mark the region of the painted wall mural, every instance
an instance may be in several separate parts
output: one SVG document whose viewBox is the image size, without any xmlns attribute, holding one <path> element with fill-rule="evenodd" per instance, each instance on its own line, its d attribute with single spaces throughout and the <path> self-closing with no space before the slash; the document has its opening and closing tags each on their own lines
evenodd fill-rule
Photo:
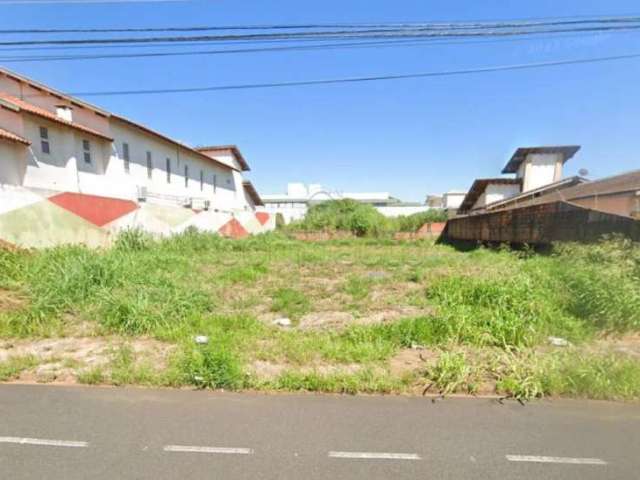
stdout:
<svg viewBox="0 0 640 480">
<path fill-rule="evenodd" d="M 275 217 L 265 212 L 241 211 L 234 214 L 212 210 L 194 210 L 177 206 L 152 203 L 138 203 L 133 201 L 71 192 L 50 192 L 21 187 L 0 185 L 0 242 L 25 248 L 43 248 L 63 244 L 84 244 L 91 247 L 107 247 L 121 230 L 138 228 L 155 235 L 169 235 L 181 232 L 191 227 L 233 238 L 242 238 L 249 235 L 267 232 L 275 228 Z"/>
</svg>

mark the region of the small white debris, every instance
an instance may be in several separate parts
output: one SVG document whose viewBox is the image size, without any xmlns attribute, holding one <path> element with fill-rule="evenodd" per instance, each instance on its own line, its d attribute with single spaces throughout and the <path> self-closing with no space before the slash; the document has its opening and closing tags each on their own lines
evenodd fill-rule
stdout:
<svg viewBox="0 0 640 480">
<path fill-rule="evenodd" d="M 570 342 L 563 338 L 550 336 L 548 339 L 549 343 L 554 346 L 561 347 L 566 347 L 570 345 Z"/>
<path fill-rule="evenodd" d="M 418 344 L 414 342 L 412 342 L 411 345 L 411 349 L 414 350 L 424 350 L 426 347 L 420 344 Z"/>
<path fill-rule="evenodd" d="M 283 318 L 278 318 L 273 321 L 273 324 L 282 327 L 289 327 L 293 324 L 292 323 L 290 319 L 285 317 L 281 317 Z"/>
<path fill-rule="evenodd" d="M 208 344 L 209 340 L 209 336 L 199 335 L 194 338 L 195 343 L 201 345 Z"/>
</svg>

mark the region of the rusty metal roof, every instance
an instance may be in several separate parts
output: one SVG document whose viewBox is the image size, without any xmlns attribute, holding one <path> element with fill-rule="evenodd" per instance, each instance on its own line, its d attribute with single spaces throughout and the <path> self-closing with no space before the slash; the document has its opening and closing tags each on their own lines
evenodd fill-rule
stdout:
<svg viewBox="0 0 640 480">
<path fill-rule="evenodd" d="M 555 191 L 572 187 L 579 184 L 588 183 L 588 179 L 578 176 L 572 176 L 560 180 L 534 189 L 529 190 L 505 199 L 491 203 L 486 206 L 487 211 L 496 209 L 509 208 L 515 203 L 522 204 L 533 198 L 549 195 L 551 193 Z"/>
<path fill-rule="evenodd" d="M 517 149 L 511 158 L 503 169 L 501 173 L 505 174 L 512 173 L 516 173 L 520 165 L 526 158 L 530 154 L 542 154 L 563 153 L 563 163 L 570 159 L 579 151 L 581 147 L 576 145 L 569 145 L 567 146 L 553 146 L 531 147 L 522 147 Z"/>
<path fill-rule="evenodd" d="M 541 204 L 556 201 L 570 201 L 590 197 L 640 191 L 640 170 L 633 171 L 581 184 L 565 189 L 555 191 L 543 196 L 522 203 L 518 206 L 524 206 Z"/>
</svg>

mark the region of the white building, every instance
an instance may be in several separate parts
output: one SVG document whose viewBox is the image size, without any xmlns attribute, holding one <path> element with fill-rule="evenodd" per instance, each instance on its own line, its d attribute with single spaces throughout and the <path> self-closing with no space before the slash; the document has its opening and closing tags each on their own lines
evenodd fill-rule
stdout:
<svg viewBox="0 0 640 480">
<path fill-rule="evenodd" d="M 301 219 L 305 216 L 309 206 L 315 203 L 331 200 L 350 199 L 372 205 L 382 214 L 389 217 L 394 217 L 428 211 L 431 207 L 424 204 L 403 202 L 386 192 L 350 193 L 331 191 L 318 184 L 288 183 L 286 194 L 266 194 L 261 196 L 265 211 L 272 214 L 282 214 L 285 223 Z"/>
<path fill-rule="evenodd" d="M 23 192 L 27 196 L 35 194 L 48 198 L 53 194 L 64 192 L 87 196 L 77 198 L 79 202 L 90 202 L 91 196 L 141 203 L 198 211 L 215 211 L 228 217 L 220 216 L 214 223 L 252 213 L 261 201 L 254 188 L 242 175 L 250 168 L 236 146 L 193 148 L 138 123 L 71 97 L 19 75 L 0 69 L 0 200 L 0 215 L 7 212 L 1 205 L 7 205 Z M 175 213 L 167 210 L 167 216 Z"/>
<path fill-rule="evenodd" d="M 538 147 L 518 148 L 501 172 L 505 174 L 515 174 L 515 177 L 500 177 L 475 180 L 471 188 L 458 208 L 458 213 L 463 214 L 483 212 L 491 207 L 529 192 L 538 194 L 547 189 L 575 183 L 563 179 L 562 171 L 564 163 L 575 155 L 580 148 L 579 146 L 552 146 L 548 147 Z"/>
</svg>

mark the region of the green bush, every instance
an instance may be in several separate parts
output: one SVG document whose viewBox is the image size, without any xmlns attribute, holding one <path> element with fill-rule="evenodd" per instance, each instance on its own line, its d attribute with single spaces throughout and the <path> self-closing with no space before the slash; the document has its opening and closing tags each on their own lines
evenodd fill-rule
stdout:
<svg viewBox="0 0 640 480">
<path fill-rule="evenodd" d="M 290 228 L 294 230 L 319 231 L 345 231 L 357 236 L 377 236 L 389 231 L 388 220 L 371 205 L 361 203 L 348 199 L 318 203 L 310 207 L 304 219 L 291 224 Z"/>
</svg>

